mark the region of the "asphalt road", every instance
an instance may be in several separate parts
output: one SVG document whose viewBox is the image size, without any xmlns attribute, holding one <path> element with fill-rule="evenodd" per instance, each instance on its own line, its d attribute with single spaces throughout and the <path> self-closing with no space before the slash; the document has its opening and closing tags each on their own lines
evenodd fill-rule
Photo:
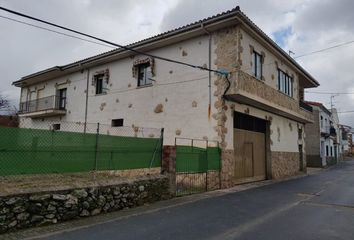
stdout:
<svg viewBox="0 0 354 240">
<path fill-rule="evenodd" d="M 354 239 L 354 161 L 342 163 L 335 167 L 310 176 L 251 189 L 208 198 L 155 211 L 137 214 L 129 217 L 74 230 L 67 229 L 67 231 L 38 239 L 65 240 L 72 240 L 83 239 L 87 240 L 130 239 L 170 239 L 250 239 L 254 240 L 261 239 L 281 240 L 302 239 Z"/>
</svg>

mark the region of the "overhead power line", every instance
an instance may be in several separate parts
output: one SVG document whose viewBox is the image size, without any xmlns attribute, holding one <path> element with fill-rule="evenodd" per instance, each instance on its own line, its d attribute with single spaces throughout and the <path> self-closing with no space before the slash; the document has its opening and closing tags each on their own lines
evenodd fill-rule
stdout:
<svg viewBox="0 0 354 240">
<path fill-rule="evenodd" d="M 226 73 L 222 71 L 216 70 L 201 66 L 195 65 L 188 63 L 159 56 L 143 52 L 136 50 L 133 48 L 121 45 L 101 38 L 96 37 L 92 35 L 88 34 L 63 26 L 47 21 L 34 17 L 6 8 L 0 6 L 0 9 L 9 13 L 39 22 L 58 28 L 80 35 L 100 41 L 113 46 L 121 48 L 125 50 L 130 51 L 135 53 L 164 61 L 165 61 L 182 65 L 202 70 L 213 72 L 219 74 L 225 75 Z"/>
<path fill-rule="evenodd" d="M 12 18 L 0 15 L 0 18 L 6 19 L 12 21 L 19 23 L 36 28 L 44 30 L 58 34 L 84 41 L 99 45 L 111 48 L 117 48 L 112 46 L 98 42 L 87 39 L 86 39 L 73 35 L 61 32 L 47 28 L 37 25 L 29 23 Z"/>
<path fill-rule="evenodd" d="M 347 113 L 354 113 L 354 110 L 350 111 L 341 111 L 336 113 L 342 113 L 340 114 Z"/>
<path fill-rule="evenodd" d="M 34 17 L 12 10 L 5 8 L 0 6 L 0 10 L 2 10 L 18 16 L 49 25 L 55 27 L 84 36 L 90 38 L 97 40 L 98 41 L 94 41 L 73 35 L 40 26 L 8 17 L 2 16 L 0 15 L 1 18 L 5 19 L 26 25 L 58 34 L 69 37 L 84 41 L 103 46 L 111 48 L 120 48 L 143 55 L 169 62 L 184 65 L 190 67 L 217 73 L 220 74 L 225 75 L 227 72 L 219 70 L 211 69 L 207 67 L 200 66 L 176 60 L 158 56 L 140 51 L 127 46 L 125 46 L 91 35 L 72 29 L 53 23 Z M 303 57 L 326 51 L 335 48 L 347 45 L 354 43 L 354 40 L 342 43 L 329 47 L 321 49 L 307 53 L 294 57 L 294 59 Z M 354 94 L 354 93 L 329 93 L 315 92 L 305 91 L 309 93 L 324 94 Z M 271 63 L 263 64 L 266 66 L 276 64 L 273 62 L 269 62 Z M 99 42 L 101 42 L 107 43 L 105 44 Z"/>
<path fill-rule="evenodd" d="M 354 94 L 354 92 L 328 92 L 312 91 L 305 91 L 305 93 L 319 94 L 332 95 L 350 95 Z"/>
<path fill-rule="evenodd" d="M 342 43 L 329 47 L 317 50 L 307 53 L 305 53 L 295 57 L 293 58 L 295 59 L 311 55 L 322 52 L 332 49 L 340 47 L 347 45 L 352 44 L 354 43 L 354 40 L 353 40 L 346 42 Z"/>
</svg>

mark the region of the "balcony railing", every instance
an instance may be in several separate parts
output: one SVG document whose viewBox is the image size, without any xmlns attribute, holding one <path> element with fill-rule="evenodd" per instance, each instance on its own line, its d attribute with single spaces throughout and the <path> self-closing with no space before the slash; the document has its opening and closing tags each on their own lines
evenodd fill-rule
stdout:
<svg viewBox="0 0 354 240">
<path fill-rule="evenodd" d="M 300 108 L 301 108 L 310 112 L 313 112 L 313 110 L 312 106 L 309 105 L 304 102 L 305 101 L 300 100 L 299 103 Z"/>
<path fill-rule="evenodd" d="M 54 95 L 46 97 L 37 99 L 24 102 L 21 102 L 20 105 L 19 113 L 22 114 L 36 112 L 50 110 L 65 110 L 65 99 L 62 99 L 58 96 Z"/>
<path fill-rule="evenodd" d="M 321 133 L 327 137 L 331 136 L 335 137 L 337 135 L 336 130 L 333 126 L 324 126 L 322 127 L 321 128 Z"/>
</svg>

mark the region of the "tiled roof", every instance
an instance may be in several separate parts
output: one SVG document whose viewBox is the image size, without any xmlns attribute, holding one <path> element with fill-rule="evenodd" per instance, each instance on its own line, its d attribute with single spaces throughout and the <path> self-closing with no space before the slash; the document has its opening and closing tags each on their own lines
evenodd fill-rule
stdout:
<svg viewBox="0 0 354 240">
<path fill-rule="evenodd" d="M 305 103 L 311 105 L 316 106 L 320 106 L 318 107 L 323 106 L 323 104 L 319 102 L 309 101 L 305 101 Z"/>
<path fill-rule="evenodd" d="M 274 47 L 286 58 L 304 73 L 314 84 L 318 86 L 319 84 L 314 78 L 293 59 L 267 35 L 253 22 L 240 10 L 239 6 L 232 9 L 192 23 L 185 25 L 163 33 L 138 41 L 125 46 L 129 48 L 134 48 L 160 40 L 189 30 L 198 27 L 202 24 L 204 24 L 236 16 L 238 17 L 247 24 L 254 30 L 264 37 L 264 39 L 270 43 Z M 35 73 L 28 75 L 13 83 L 15 85 L 25 80 L 51 71 L 58 70 L 64 70 L 71 67 L 71 66 L 80 64 L 107 57 L 117 54 L 126 50 L 121 48 L 117 48 L 88 58 L 77 61 L 61 66 L 57 66 Z"/>
</svg>

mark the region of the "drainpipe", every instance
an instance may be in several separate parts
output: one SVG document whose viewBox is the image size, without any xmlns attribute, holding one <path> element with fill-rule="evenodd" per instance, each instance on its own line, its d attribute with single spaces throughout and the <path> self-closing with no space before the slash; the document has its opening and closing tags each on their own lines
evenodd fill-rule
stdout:
<svg viewBox="0 0 354 240">
<path fill-rule="evenodd" d="M 88 67 L 87 72 L 87 76 L 86 89 L 86 93 L 85 108 L 85 113 L 84 120 L 85 118 L 84 122 L 85 120 L 84 125 L 84 133 L 86 133 L 87 127 L 87 123 L 88 107 L 88 92 L 89 82 L 90 70 Z"/>
<path fill-rule="evenodd" d="M 201 27 L 203 30 L 203 31 L 207 33 L 209 37 L 208 52 L 208 68 L 211 69 L 211 50 L 212 40 L 212 36 L 210 32 L 206 30 L 204 25 L 202 22 Z M 211 73 L 209 70 L 208 74 L 208 78 L 209 82 L 208 83 L 209 93 L 209 97 L 208 114 L 208 119 L 210 119 L 211 111 Z"/>
</svg>

